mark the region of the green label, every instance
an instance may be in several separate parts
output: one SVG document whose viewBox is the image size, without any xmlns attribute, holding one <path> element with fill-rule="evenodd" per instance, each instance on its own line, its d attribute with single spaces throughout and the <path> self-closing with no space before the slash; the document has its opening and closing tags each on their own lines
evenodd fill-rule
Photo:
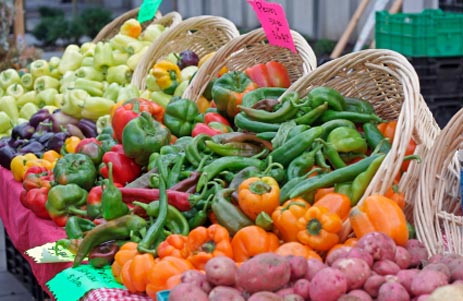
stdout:
<svg viewBox="0 0 463 301">
<path fill-rule="evenodd" d="M 141 23 L 151 20 L 155 15 L 159 7 L 162 2 L 162 0 L 144 0 L 141 6 L 140 7 L 138 15 L 138 21 Z"/>
<path fill-rule="evenodd" d="M 123 285 L 116 282 L 109 265 L 98 269 L 88 264 L 84 264 L 74 268 L 67 268 L 59 273 L 46 284 L 55 297 L 56 301 L 77 301 L 81 298 L 88 292 L 94 289 L 107 288 L 109 289 L 114 288 L 124 288 Z"/>
<path fill-rule="evenodd" d="M 37 247 L 27 250 L 25 253 L 31 257 L 32 257 L 35 262 L 40 263 L 48 263 L 69 262 L 73 262 L 75 257 L 73 253 L 67 249 L 61 246 L 56 246 L 56 242 L 50 242 L 41 246 L 37 246 Z"/>
</svg>

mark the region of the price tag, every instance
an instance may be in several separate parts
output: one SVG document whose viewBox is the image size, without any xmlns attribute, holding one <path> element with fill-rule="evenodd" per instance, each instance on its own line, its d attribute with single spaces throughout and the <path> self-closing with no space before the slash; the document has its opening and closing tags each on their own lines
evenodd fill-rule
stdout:
<svg viewBox="0 0 463 301">
<path fill-rule="evenodd" d="M 124 286 L 115 281 L 115 279 L 111 271 L 111 267 L 107 266 L 97 269 L 89 265 L 84 264 L 74 268 L 67 268 L 59 273 L 46 284 L 55 297 L 56 301 L 77 301 L 81 298 L 88 292 L 94 289 L 107 288 L 124 288 Z"/>
<path fill-rule="evenodd" d="M 279 3 L 270 3 L 263 0 L 247 0 L 248 2 L 253 8 L 261 24 L 270 44 L 290 49 L 292 52 L 296 53 L 296 50 L 284 9 Z"/>
<path fill-rule="evenodd" d="M 25 253 L 31 257 L 35 262 L 40 263 L 49 263 L 70 262 L 74 262 L 75 255 L 65 248 L 61 246 L 56 246 L 56 242 L 50 242 L 40 246 L 38 246 L 28 250 Z"/>
<path fill-rule="evenodd" d="M 162 0 L 144 0 L 139 10 L 137 20 L 141 23 L 151 20 L 155 15 L 159 7 L 162 2 Z"/>
</svg>

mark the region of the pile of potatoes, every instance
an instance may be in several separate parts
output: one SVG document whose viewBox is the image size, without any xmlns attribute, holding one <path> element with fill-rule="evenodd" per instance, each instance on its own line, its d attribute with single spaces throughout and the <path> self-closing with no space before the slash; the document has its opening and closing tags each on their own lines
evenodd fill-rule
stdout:
<svg viewBox="0 0 463 301">
<path fill-rule="evenodd" d="M 404 247 L 396 245 L 391 238 L 381 232 L 373 232 L 362 237 L 353 248 L 345 246 L 336 249 L 328 254 L 324 263 L 315 259 L 306 259 L 300 256 L 283 256 L 272 253 L 262 253 L 238 265 L 228 257 L 215 257 L 207 262 L 204 273 L 194 270 L 186 271 L 181 278 L 181 282 L 171 290 L 168 301 L 190 300 L 203 301 L 246 301 L 373 301 L 426 301 L 445 300 L 438 294 L 456 291 L 455 297 L 444 297 L 448 300 L 462 300 L 463 296 L 463 257 L 455 254 L 437 255 L 428 258 L 426 250 L 420 241 L 412 239 Z M 438 289 L 448 285 L 448 289 Z"/>
</svg>

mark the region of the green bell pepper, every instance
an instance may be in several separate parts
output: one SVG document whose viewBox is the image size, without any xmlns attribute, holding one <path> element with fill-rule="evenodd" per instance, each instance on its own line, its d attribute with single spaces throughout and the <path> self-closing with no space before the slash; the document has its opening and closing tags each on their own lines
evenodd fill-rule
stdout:
<svg viewBox="0 0 463 301">
<path fill-rule="evenodd" d="M 35 80 L 34 83 L 33 89 L 37 91 L 35 92 L 39 92 L 48 88 L 53 88 L 58 89 L 60 86 L 60 81 L 57 79 L 53 77 L 45 75 L 43 75 Z"/>
<path fill-rule="evenodd" d="M 79 208 L 86 204 L 88 192 L 84 189 L 80 187 L 76 184 L 71 183 L 63 185 L 61 184 L 51 187 L 48 193 L 48 198 L 45 204 L 45 206 L 50 216 L 55 223 L 59 226 L 65 226 L 69 215 L 73 214 L 85 216 L 86 211 Z"/>
<path fill-rule="evenodd" d="M 20 83 L 20 77 L 18 73 L 15 69 L 10 68 L 0 72 L 0 87 L 4 89 L 5 90 L 11 85 L 15 84 L 16 83 Z"/>
<path fill-rule="evenodd" d="M 23 86 L 19 83 L 15 83 L 15 84 L 9 86 L 6 90 L 6 95 L 8 95 L 18 98 L 25 93 L 25 90 Z"/>
<path fill-rule="evenodd" d="M 56 182 L 63 185 L 71 183 L 76 184 L 84 189 L 89 190 L 93 186 L 96 179 L 97 173 L 96 169 L 90 157 L 84 154 L 76 153 L 69 153 L 60 158 L 57 162 L 53 169 L 53 173 L 55 177 Z"/>
<path fill-rule="evenodd" d="M 148 164 L 151 153 L 160 151 L 161 147 L 170 143 L 171 135 L 169 130 L 156 120 L 147 112 L 142 112 L 139 116 L 129 121 L 124 128 L 122 136 L 122 143 L 125 155 L 134 159 L 137 164 L 144 166 Z"/>
<path fill-rule="evenodd" d="M 361 153 L 365 154 L 368 148 L 366 141 L 358 131 L 349 127 L 343 127 L 338 127 L 331 131 L 327 138 L 327 142 L 331 144 L 336 150 L 336 151 L 346 153 L 348 152 Z"/>
<path fill-rule="evenodd" d="M 242 102 L 243 96 L 248 92 L 258 88 L 258 87 L 244 72 L 236 71 L 226 73 L 215 81 L 212 87 L 211 93 L 219 112 L 228 117 L 232 118 L 240 112 L 238 107 Z"/>
<path fill-rule="evenodd" d="M 346 105 L 344 97 L 340 93 L 334 89 L 327 87 L 320 86 L 322 87 L 317 87 L 311 90 L 308 95 L 309 101 L 311 107 L 317 107 L 326 102 L 328 103 L 328 107 L 333 110 L 338 111 L 342 111 L 345 109 Z"/>
<path fill-rule="evenodd" d="M 50 70 L 49 63 L 45 60 L 41 59 L 33 61 L 30 65 L 30 72 L 34 78 L 38 78 L 45 75 L 49 76 L 51 75 Z"/>
<path fill-rule="evenodd" d="M 174 135 L 178 137 L 187 136 L 191 136 L 192 131 L 199 115 L 199 111 L 198 107 L 196 103 L 188 99 L 178 98 L 174 98 L 167 104 L 164 116 L 164 123 L 167 127 Z"/>
<path fill-rule="evenodd" d="M 31 73 L 26 73 L 21 76 L 21 80 L 20 82 L 23 87 L 27 90 L 29 90 L 33 89 L 34 79 Z"/>
<path fill-rule="evenodd" d="M 129 84 L 132 78 L 132 70 L 126 65 L 119 65 L 117 66 L 112 66 L 108 68 L 106 79 L 108 83 L 117 83 L 121 85 Z"/>
</svg>

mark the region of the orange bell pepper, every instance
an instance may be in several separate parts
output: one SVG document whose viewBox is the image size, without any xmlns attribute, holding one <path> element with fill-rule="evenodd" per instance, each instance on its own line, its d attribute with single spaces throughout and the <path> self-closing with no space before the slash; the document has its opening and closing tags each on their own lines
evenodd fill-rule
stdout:
<svg viewBox="0 0 463 301">
<path fill-rule="evenodd" d="M 298 241 L 309 246 L 316 251 L 326 251 L 339 242 L 339 237 L 338 233 L 342 228 L 342 220 L 338 215 L 329 211 L 329 208 L 313 206 L 306 211 L 305 215 L 298 220 L 299 231 L 297 233 L 297 237 Z"/>
<path fill-rule="evenodd" d="M 257 226 L 253 225 L 242 228 L 238 231 L 232 239 L 231 244 L 232 245 L 234 258 L 236 262 L 242 262 L 247 260 L 256 255 L 266 252 L 274 252 L 279 246 L 279 240 L 275 233 L 267 232 L 263 229 Z"/>
<path fill-rule="evenodd" d="M 133 38 L 138 38 L 142 31 L 142 27 L 139 21 L 133 18 L 130 18 L 123 23 L 120 29 L 120 33 L 129 36 Z"/>
<path fill-rule="evenodd" d="M 275 253 L 280 255 L 283 256 L 301 256 L 307 259 L 315 259 L 320 261 L 324 261 L 323 260 L 320 255 L 313 250 L 309 247 L 298 242 L 294 241 L 292 242 L 287 242 L 282 244 L 275 252 Z"/>
<path fill-rule="evenodd" d="M 238 202 L 239 206 L 246 215 L 254 221 L 260 213 L 264 212 L 270 215 L 279 206 L 280 190 L 278 182 L 273 177 L 250 177 L 241 183 L 238 188 Z"/>
<path fill-rule="evenodd" d="M 171 234 L 162 242 L 158 245 L 157 252 L 158 257 L 162 259 L 167 256 L 172 256 L 182 258 L 188 258 L 187 241 L 187 236 L 182 235 L 178 234 Z"/>
<path fill-rule="evenodd" d="M 156 262 L 153 256 L 148 253 L 143 254 L 136 254 L 133 258 L 128 260 L 122 267 L 121 276 L 122 283 L 126 286 L 129 291 L 133 293 L 142 293 L 146 291 L 146 286 L 148 282 L 148 274 Z"/>
<path fill-rule="evenodd" d="M 122 268 L 126 262 L 133 258 L 134 257 L 138 254 L 139 254 L 137 250 L 137 243 L 133 242 L 128 242 L 124 244 L 120 247 L 120 248 L 115 255 L 114 261 L 112 265 L 111 264 L 112 273 L 115 278 L 117 282 L 122 283 L 121 274 Z"/>
<path fill-rule="evenodd" d="M 188 260 L 198 269 L 203 269 L 208 260 L 217 256 L 225 256 L 233 258 L 233 252 L 230 240 L 230 234 L 226 228 L 218 224 L 211 224 L 208 228 L 201 226 L 190 231 L 187 238 Z"/>
<path fill-rule="evenodd" d="M 283 204 L 275 209 L 271 215 L 274 227 L 274 231 L 279 237 L 281 239 L 286 242 L 290 242 L 297 241 L 297 237 L 298 227 L 297 222 L 299 218 L 304 217 L 305 212 L 312 206 L 301 197 L 296 197 L 298 198 L 291 199 L 287 201 Z"/>
<path fill-rule="evenodd" d="M 327 194 L 315 202 L 314 206 L 327 208 L 331 212 L 337 214 L 343 221 L 348 218 L 351 207 L 351 203 L 349 197 L 344 194 L 333 192 Z"/>
</svg>

